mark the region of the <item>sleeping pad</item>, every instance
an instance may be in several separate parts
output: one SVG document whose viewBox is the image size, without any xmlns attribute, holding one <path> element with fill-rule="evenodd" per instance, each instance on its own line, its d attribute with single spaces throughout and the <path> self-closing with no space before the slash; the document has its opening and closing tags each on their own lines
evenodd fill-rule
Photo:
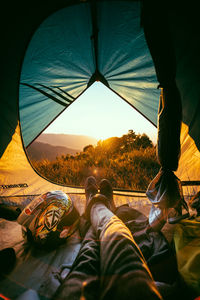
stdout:
<svg viewBox="0 0 200 300">
<path fill-rule="evenodd" d="M 100 246 L 99 232 L 95 232 L 90 223 L 82 216 L 80 220 L 79 230 L 64 243 L 53 250 L 46 250 L 35 247 L 23 239 L 20 226 L 16 223 L 1 219 L 0 228 L 6 240 L 1 240 L 1 249 L 9 247 L 14 248 L 16 255 L 16 262 L 12 270 L 7 273 L 1 274 L 0 287 L 0 294 L 10 299 L 22 299 L 23 293 L 32 290 L 36 291 L 38 299 L 71 299 L 94 299 L 112 299 L 113 294 L 113 281 L 115 282 L 114 287 L 119 286 L 119 277 L 117 273 L 113 275 L 112 264 L 116 263 L 118 254 L 123 255 L 124 247 L 130 247 L 130 245 L 125 245 L 123 239 L 121 242 L 117 241 L 119 247 L 114 249 L 109 253 L 103 253 L 103 248 L 105 249 L 109 241 L 103 241 L 104 247 Z M 148 218 L 140 212 L 126 205 L 122 205 L 116 209 L 115 214 L 118 218 L 124 222 L 129 229 L 136 243 L 136 247 L 139 257 L 141 251 L 142 255 L 148 266 L 157 284 L 164 299 L 173 299 L 172 294 L 177 298 L 177 293 L 180 293 L 180 287 L 173 289 L 179 279 L 177 267 L 175 251 L 161 232 L 149 232 L 144 229 L 148 227 Z M 123 266 L 119 264 L 118 272 L 123 272 L 123 269 L 135 264 L 125 257 Z M 183 287 L 181 292 L 186 298 L 182 297 L 181 299 L 190 299 Z M 110 270 L 111 273 L 106 273 L 105 269 Z M 128 281 L 129 277 L 122 279 Z M 133 284 L 137 286 L 137 281 Z M 122 289 L 122 296 L 124 292 Z"/>
</svg>

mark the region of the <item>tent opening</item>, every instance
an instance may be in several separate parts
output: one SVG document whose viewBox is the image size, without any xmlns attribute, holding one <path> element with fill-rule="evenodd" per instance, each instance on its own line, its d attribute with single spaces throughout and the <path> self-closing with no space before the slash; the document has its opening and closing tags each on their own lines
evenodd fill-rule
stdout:
<svg viewBox="0 0 200 300">
<path fill-rule="evenodd" d="M 92 175 L 96 177 L 99 181 L 103 178 L 108 178 L 114 187 L 122 189 L 146 190 L 149 183 L 154 177 L 159 170 L 159 166 L 157 162 L 155 146 L 156 140 L 156 128 L 127 103 L 100 82 L 95 82 L 52 123 L 46 129 L 36 140 L 27 147 L 27 152 L 33 166 L 41 175 L 54 182 L 60 184 L 76 186 L 83 186 L 86 178 Z"/>
</svg>

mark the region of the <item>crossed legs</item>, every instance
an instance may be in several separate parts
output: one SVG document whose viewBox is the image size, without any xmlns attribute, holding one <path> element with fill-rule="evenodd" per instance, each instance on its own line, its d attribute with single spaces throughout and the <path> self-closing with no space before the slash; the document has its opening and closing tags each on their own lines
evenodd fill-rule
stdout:
<svg viewBox="0 0 200 300">
<path fill-rule="evenodd" d="M 56 295 L 55 299 L 83 300 L 98 299 L 105 300 L 109 300 L 113 299 L 118 300 L 135 299 L 139 300 L 150 299 L 162 299 L 158 291 L 142 254 L 134 240 L 130 231 L 120 219 L 110 210 L 113 206 L 111 204 L 112 196 L 111 187 L 104 184 L 104 190 L 100 188 L 100 192 L 104 191 L 104 195 L 100 194 L 95 195 L 98 191 L 95 180 L 89 180 L 89 189 L 86 188 L 87 207 L 86 208 L 86 217 L 91 225 L 83 241 L 80 252 L 75 262 L 73 269 L 59 289 Z"/>
</svg>

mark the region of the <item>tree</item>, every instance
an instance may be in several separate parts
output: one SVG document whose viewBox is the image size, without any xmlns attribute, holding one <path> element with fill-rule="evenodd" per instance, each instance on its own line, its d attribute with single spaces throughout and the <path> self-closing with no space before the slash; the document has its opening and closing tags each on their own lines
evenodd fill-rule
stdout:
<svg viewBox="0 0 200 300">
<path fill-rule="evenodd" d="M 121 150 L 122 148 L 125 152 L 130 151 L 134 148 L 134 144 L 137 136 L 133 130 L 131 128 L 129 131 L 128 129 L 128 134 L 122 136 L 122 141 Z"/>
<path fill-rule="evenodd" d="M 94 146 L 90 144 L 91 145 L 88 145 L 83 148 L 83 152 L 88 152 L 92 150 L 94 150 Z"/>
<path fill-rule="evenodd" d="M 137 135 L 136 139 L 135 140 L 135 148 L 138 149 L 142 148 L 145 149 L 149 147 L 153 147 L 152 141 L 149 138 L 146 134 L 141 134 L 143 135 Z"/>
<path fill-rule="evenodd" d="M 114 153 L 118 152 L 121 146 L 121 139 L 117 137 L 112 137 L 107 139 L 103 141 L 102 142 L 102 147 L 105 152 L 113 154 Z"/>
</svg>

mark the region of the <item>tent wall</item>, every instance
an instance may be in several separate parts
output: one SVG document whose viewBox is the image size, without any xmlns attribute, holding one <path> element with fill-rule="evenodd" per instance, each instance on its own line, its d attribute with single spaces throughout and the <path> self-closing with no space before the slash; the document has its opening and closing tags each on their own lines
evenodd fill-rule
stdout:
<svg viewBox="0 0 200 300">
<path fill-rule="evenodd" d="M 30 201 L 41 194 L 51 190 L 61 190 L 67 193 L 81 193 L 85 192 L 79 188 L 72 188 L 59 185 L 51 182 L 43 178 L 34 171 L 30 164 L 24 151 L 21 138 L 20 129 L 19 125 L 18 125 L 6 150 L 1 158 L 0 163 L 0 203 L 4 203 L 10 205 L 16 204 L 24 205 L 26 201 Z M 79 206 L 77 202 L 77 207 Z"/>
<path fill-rule="evenodd" d="M 199 135 L 200 129 L 200 116 L 199 112 L 200 98 L 200 87 L 199 83 L 200 75 L 200 66 L 199 51 L 200 39 L 197 13 L 198 11 L 197 7 L 193 4 L 181 2 L 181 6 L 178 2 L 164 1 L 167 10 L 168 24 L 171 33 L 172 43 L 176 56 L 175 68 L 176 70 L 176 80 L 181 96 L 183 108 L 183 119 L 182 140 L 182 154 L 177 175 L 183 180 L 199 180 L 200 162 L 199 149 L 200 151 Z M 47 3 L 43 1 L 35 1 L 26 3 L 19 1 L 14 4 L 6 3 L 1 11 L 1 35 L 2 39 L 1 46 L 1 56 L 3 63 L 1 69 L 2 78 L 0 84 L 1 101 L 0 120 L 0 141 L 1 175 L 3 173 L 9 157 L 8 151 L 10 143 L 17 127 L 19 117 L 18 114 L 18 107 L 19 87 L 21 70 L 26 50 L 34 32 L 46 17 L 69 4 L 69 5 L 78 3 L 80 1 L 50 1 Z M 18 156 L 15 160 L 16 166 L 13 166 L 13 174 L 7 172 L 7 183 L 13 184 L 13 179 L 17 170 L 17 162 Z M 159 37 L 162 33 L 162 22 L 157 29 L 157 45 L 159 45 Z M 2 175 L 0 184 L 4 184 L 4 177 Z M 164 73 L 166 70 L 161 68 L 160 72 Z M 158 10 L 157 13 L 162 15 L 162 12 Z M 19 138 L 19 129 L 16 130 Z M 149 14 L 156 12 L 150 10 Z M 13 188 L 13 195 L 15 193 Z"/>
<path fill-rule="evenodd" d="M 105 85 L 113 90 L 154 124 L 156 125 L 159 95 L 158 84 L 153 63 L 140 22 L 141 11 L 139 2 L 127 1 L 98 1 L 96 2 L 86 2 L 70 6 L 58 11 L 44 20 L 34 34 L 26 53 L 21 72 L 19 101 L 21 126 L 23 139 L 26 147 L 39 134 L 64 107 L 68 107 L 75 99 L 96 80 L 102 81 Z"/>
<path fill-rule="evenodd" d="M 47 16 L 55 11 L 73 3 L 80 2 L 78 1 L 68 1 L 62 0 L 58 2 L 52 1 L 48 1 L 48 6 L 45 1 L 36 1 L 31 2 L 17 1 L 18 2 L 13 1 L 10 3 L 4 3 L 0 12 L 1 44 L 1 80 L 0 84 L 1 90 L 1 99 L 0 122 L 0 157 L 1 157 L 12 138 L 12 136 L 16 128 L 18 120 L 18 106 L 19 88 L 21 69 L 25 53 L 32 36 L 39 25 Z"/>
<path fill-rule="evenodd" d="M 198 12 L 197 3 L 190 4 L 183 1 L 180 6 L 178 2 L 175 6 L 175 9 L 170 11 L 169 17 L 169 21 L 176 57 L 176 80 L 181 96 L 183 111 L 183 122 L 181 136 L 181 157 L 179 162 L 179 166 L 177 174 L 182 180 L 199 180 L 200 178 L 200 124 L 200 115 L 199 111 L 200 105 L 200 87 L 199 83 L 200 77 L 200 60 L 199 56 L 200 50 L 200 39 L 198 19 L 197 12 Z"/>
</svg>

